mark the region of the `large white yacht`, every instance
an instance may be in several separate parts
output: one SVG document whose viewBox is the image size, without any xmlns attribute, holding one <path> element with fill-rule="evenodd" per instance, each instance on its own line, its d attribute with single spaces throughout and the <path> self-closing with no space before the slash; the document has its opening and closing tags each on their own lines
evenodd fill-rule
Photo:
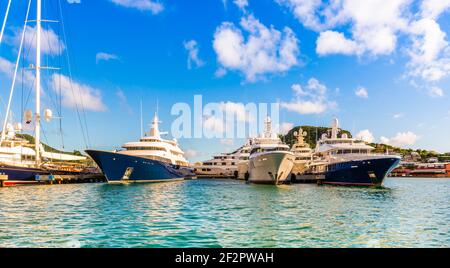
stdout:
<svg viewBox="0 0 450 268">
<path fill-rule="evenodd" d="M 189 162 L 185 159 L 183 151 L 179 148 L 176 139 L 168 140 L 161 138 L 161 134 L 158 127 L 159 123 L 158 116 L 155 114 L 149 135 L 143 137 L 137 142 L 129 142 L 122 146 L 124 150 L 111 152 L 94 150 L 87 150 L 86 153 L 90 155 L 100 168 L 110 183 L 139 182 L 154 182 L 174 180 L 179 180 L 194 177 L 193 169 L 189 168 Z"/>
<path fill-rule="evenodd" d="M 294 160 L 294 164 L 293 168 L 291 172 L 293 179 L 297 175 L 304 174 L 307 169 L 312 161 L 313 151 L 310 147 L 309 144 L 304 141 L 304 137 L 308 134 L 300 128 L 298 132 L 294 132 L 294 137 L 297 137 L 297 142 L 292 146 L 291 150 L 294 154 L 295 158 Z"/>
<path fill-rule="evenodd" d="M 289 146 L 283 143 L 276 134 L 272 132 L 271 121 L 268 116 L 265 122 L 265 130 L 260 137 L 254 139 L 249 158 L 248 177 L 249 182 L 265 184 L 279 184 L 285 182 L 288 178 L 294 164 L 294 154 L 289 151 Z"/>
<path fill-rule="evenodd" d="M 239 178 L 239 167 L 241 164 L 241 162 L 245 162 L 245 165 L 247 165 L 248 158 L 250 150 L 249 142 L 239 148 L 233 152 L 229 153 L 224 153 L 214 156 L 213 159 L 198 163 L 194 166 L 196 175 L 200 177 L 223 178 Z"/>
<path fill-rule="evenodd" d="M 314 153 L 317 158 L 313 161 L 321 164 L 315 166 L 316 170 L 322 170 L 324 177 L 323 184 L 344 185 L 367 186 L 381 186 L 387 174 L 395 168 L 401 160 L 400 156 L 385 154 L 376 154 L 372 153 L 373 147 L 368 145 L 363 141 L 350 138 L 345 133 L 338 137 L 339 129 L 339 124 L 336 118 L 332 120 L 331 137 L 324 133 L 316 146 Z"/>
</svg>

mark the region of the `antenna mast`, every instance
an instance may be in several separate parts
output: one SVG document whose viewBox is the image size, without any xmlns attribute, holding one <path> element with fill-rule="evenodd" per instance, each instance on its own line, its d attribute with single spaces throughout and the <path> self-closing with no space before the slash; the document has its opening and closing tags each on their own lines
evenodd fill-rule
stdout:
<svg viewBox="0 0 450 268">
<path fill-rule="evenodd" d="M 36 162 L 37 167 L 40 163 L 40 110 L 41 76 L 41 69 L 40 71 L 41 65 L 41 0 L 36 0 L 37 4 L 36 28 L 36 67 L 35 65 L 36 71 L 36 102 L 35 125 L 35 140 Z"/>
<path fill-rule="evenodd" d="M 141 137 L 144 137 L 143 124 L 143 110 L 142 99 L 141 97 L 140 104 L 140 126 L 141 132 L 140 130 Z"/>
</svg>

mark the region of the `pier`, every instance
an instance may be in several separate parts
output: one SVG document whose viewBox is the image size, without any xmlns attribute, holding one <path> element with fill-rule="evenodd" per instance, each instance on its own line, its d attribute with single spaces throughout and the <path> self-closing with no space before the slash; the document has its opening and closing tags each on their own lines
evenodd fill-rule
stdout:
<svg viewBox="0 0 450 268">
<path fill-rule="evenodd" d="M 106 178 L 102 175 L 98 174 L 84 174 L 80 175 L 37 175 L 35 180 L 41 184 L 60 184 L 81 183 L 87 183 L 106 182 Z"/>
<path fill-rule="evenodd" d="M 291 178 L 291 183 L 314 183 L 321 184 L 322 180 L 324 179 L 324 175 L 318 174 L 300 174 L 296 175 L 292 175 Z"/>
<path fill-rule="evenodd" d="M 35 181 L 31 181 L 26 183 L 28 185 L 42 185 L 65 184 L 72 184 L 93 183 L 101 183 L 106 182 L 106 178 L 101 174 L 87 174 L 65 175 L 54 175 L 36 175 Z M 15 181 L 9 180 L 7 175 L 0 175 L 0 187 L 3 187 L 19 185 L 22 183 Z"/>
</svg>

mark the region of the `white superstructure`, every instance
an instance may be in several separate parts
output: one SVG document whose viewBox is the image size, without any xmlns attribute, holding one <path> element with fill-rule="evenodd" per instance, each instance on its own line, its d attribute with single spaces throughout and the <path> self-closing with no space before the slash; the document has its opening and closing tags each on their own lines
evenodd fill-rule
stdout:
<svg viewBox="0 0 450 268">
<path fill-rule="evenodd" d="M 239 176 L 239 168 L 242 162 L 244 162 L 246 166 L 247 164 L 250 151 L 250 146 L 248 141 L 247 143 L 233 152 L 229 153 L 223 153 L 215 156 L 211 159 L 198 164 L 194 166 L 197 175 L 203 177 L 215 177 L 238 178 Z"/>
<path fill-rule="evenodd" d="M 310 148 L 309 144 L 304 141 L 304 137 L 308 134 L 305 132 L 300 128 L 298 132 L 294 132 L 294 138 L 295 136 L 297 138 L 297 142 L 292 146 L 291 151 L 292 152 L 293 152 L 295 157 L 294 162 L 294 166 L 291 172 L 294 175 L 299 175 L 304 173 L 312 161 L 313 150 Z"/>
<path fill-rule="evenodd" d="M 284 182 L 288 177 L 293 167 L 294 159 L 294 154 L 289 151 L 289 146 L 283 143 L 271 129 L 271 121 L 269 117 L 265 120 L 265 130 L 260 137 L 254 139 L 249 158 L 248 177 L 250 182 L 256 183 L 277 184 Z"/>
<path fill-rule="evenodd" d="M 158 117 L 155 113 L 153 120 L 151 129 L 149 135 L 142 137 L 139 141 L 135 142 L 129 142 L 121 146 L 126 150 L 118 151 L 118 153 L 133 156 L 137 156 L 160 161 L 186 167 L 190 163 L 184 158 L 184 153 L 179 147 L 176 139 L 170 140 L 162 139 L 161 134 L 159 130 L 159 122 Z"/>
<path fill-rule="evenodd" d="M 368 145 L 363 141 L 348 137 L 345 133 L 338 137 L 339 129 L 339 124 L 338 119 L 334 118 L 332 122 L 331 131 L 331 138 L 327 134 L 323 134 L 321 138 L 317 143 L 314 152 L 315 156 L 317 156 L 319 160 L 326 161 L 332 163 L 343 162 L 353 160 L 362 160 L 369 157 L 371 158 L 378 157 L 385 157 L 385 155 L 379 155 L 371 153 L 374 147 Z"/>
<path fill-rule="evenodd" d="M 36 153 L 34 144 L 30 144 L 27 140 L 17 137 L 16 132 L 20 131 L 19 124 L 15 127 L 8 123 L 6 127 L 7 131 L 4 139 L 1 143 L 0 150 L 0 165 L 20 167 L 27 167 L 32 168 L 36 167 Z M 43 166 L 53 161 L 57 162 L 62 161 L 79 161 L 86 160 L 86 157 L 60 153 L 48 152 L 47 153 L 41 143 L 39 147 L 40 157 L 43 161 Z"/>
</svg>

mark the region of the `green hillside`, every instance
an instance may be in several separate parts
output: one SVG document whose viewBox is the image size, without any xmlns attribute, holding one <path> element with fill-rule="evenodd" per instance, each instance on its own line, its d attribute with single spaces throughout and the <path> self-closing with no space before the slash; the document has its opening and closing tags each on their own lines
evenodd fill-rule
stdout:
<svg viewBox="0 0 450 268">
<path fill-rule="evenodd" d="M 307 136 L 305 138 L 304 136 L 305 142 L 306 142 L 312 147 L 310 148 L 315 148 L 316 144 L 316 140 L 321 138 L 322 134 L 327 133 L 327 135 L 330 128 L 326 127 L 304 126 L 297 126 L 290 130 L 286 135 L 282 136 L 283 141 L 285 141 L 288 145 L 292 146 L 295 143 L 296 139 L 294 136 L 294 132 L 298 132 L 300 127 L 301 127 L 303 131 L 307 132 Z M 344 134 L 345 132 L 349 137 L 353 137 L 349 131 L 340 129 L 340 134 Z"/>
<path fill-rule="evenodd" d="M 70 154 L 80 156 L 82 155 L 81 152 L 77 151 L 69 152 L 62 151 L 52 147 L 42 142 L 40 143 L 43 145 L 44 149 L 46 152 L 59 153 Z M 32 136 L 28 134 L 16 134 L 17 137 L 27 140 L 30 144 L 34 144 L 35 142 L 35 138 Z"/>
</svg>

